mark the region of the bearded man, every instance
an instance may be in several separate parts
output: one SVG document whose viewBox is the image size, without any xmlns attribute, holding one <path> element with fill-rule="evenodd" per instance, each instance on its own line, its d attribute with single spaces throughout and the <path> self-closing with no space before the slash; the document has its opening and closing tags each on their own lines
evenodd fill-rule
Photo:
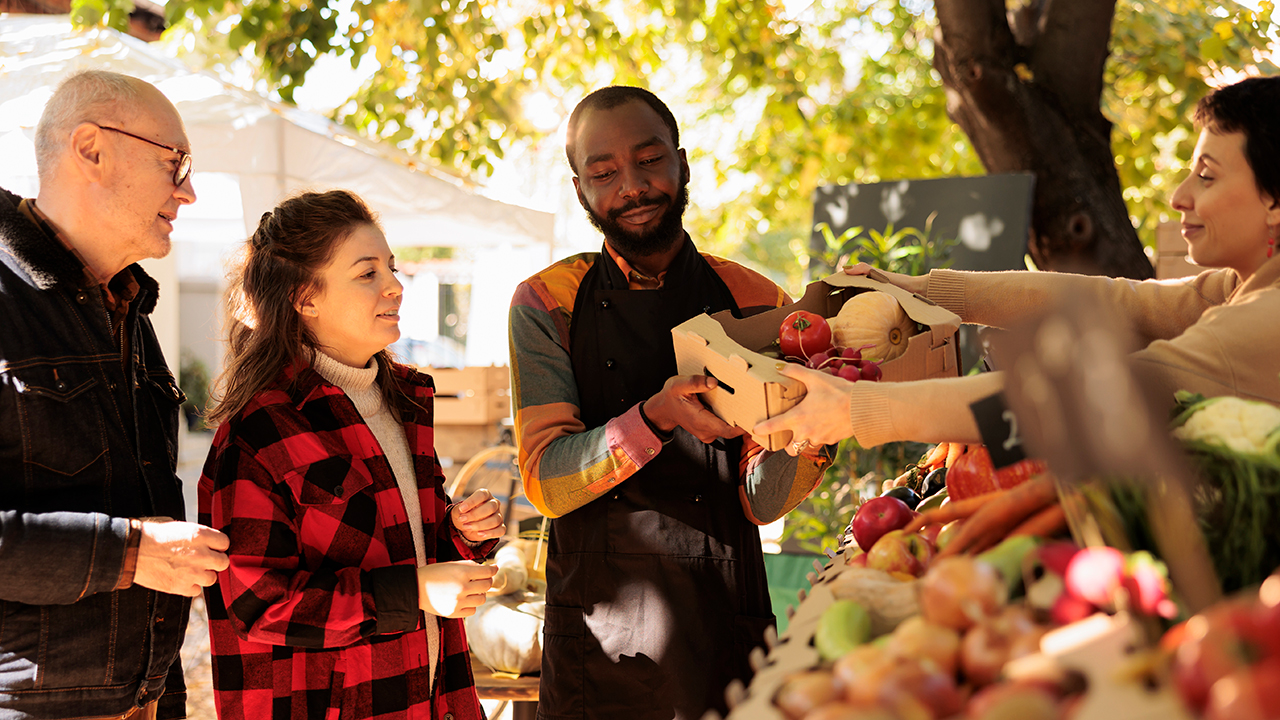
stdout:
<svg viewBox="0 0 1280 720">
<path fill-rule="evenodd" d="M 791 302 L 776 284 L 739 264 L 698 252 L 682 225 L 690 171 L 672 112 L 655 95 L 641 88 L 614 86 L 593 92 L 574 109 L 569 122 L 566 150 L 580 202 L 604 237 L 603 251 L 569 256 L 519 285 L 510 312 L 512 388 L 520 466 L 527 496 L 552 521 L 547 568 L 547 598 L 538 718 L 701 718 L 709 708 L 725 713 L 724 689 L 732 678 L 749 679 L 747 656 L 773 622 L 757 525 L 773 521 L 792 509 L 815 487 L 831 458 L 829 448 L 814 448 L 797 456 L 767 452 L 710 412 L 698 396 L 716 385 L 713 377 L 677 375 L 670 329 L 697 314 L 730 310 L 739 318 Z"/>
</svg>

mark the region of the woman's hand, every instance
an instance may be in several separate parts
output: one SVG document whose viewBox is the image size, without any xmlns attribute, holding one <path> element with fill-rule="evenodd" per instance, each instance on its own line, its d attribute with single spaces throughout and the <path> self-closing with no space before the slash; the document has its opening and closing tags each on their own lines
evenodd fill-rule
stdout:
<svg viewBox="0 0 1280 720">
<path fill-rule="evenodd" d="M 428 614 L 449 618 L 463 618 L 473 615 L 484 601 L 498 567 L 492 565 L 481 565 L 471 561 L 453 561 L 430 564 L 416 569 L 419 589 L 419 607 Z"/>
<path fill-rule="evenodd" d="M 451 515 L 452 522 L 466 540 L 475 543 L 490 539 L 502 537 L 506 531 L 499 505 L 488 489 L 482 488 L 463 501 L 452 508 Z"/>
<path fill-rule="evenodd" d="M 794 408 L 754 426 L 753 435 L 762 436 L 788 430 L 792 431 L 792 442 L 785 447 L 788 454 L 795 456 L 809 446 L 818 446 L 836 443 L 853 435 L 850 413 L 850 391 L 852 383 L 834 376 L 806 368 L 796 363 L 787 363 L 778 371 L 783 375 L 800 381 L 807 387 L 807 394 Z"/>
<path fill-rule="evenodd" d="M 843 270 L 844 274 L 857 275 L 869 275 L 873 269 L 890 283 L 909 292 L 923 296 L 927 294 L 929 279 L 927 275 L 915 276 L 881 270 L 873 267 L 862 261 L 854 265 L 846 266 Z"/>
</svg>

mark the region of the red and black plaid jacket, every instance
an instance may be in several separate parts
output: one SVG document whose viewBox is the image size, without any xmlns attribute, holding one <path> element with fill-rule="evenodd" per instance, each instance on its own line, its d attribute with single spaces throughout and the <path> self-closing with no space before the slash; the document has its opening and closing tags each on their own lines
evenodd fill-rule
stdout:
<svg viewBox="0 0 1280 720">
<path fill-rule="evenodd" d="M 215 697 L 220 720 L 260 720 L 264 718 L 445 718 L 477 720 L 484 718 L 476 696 L 462 620 L 440 618 L 440 649 L 434 695 L 429 691 L 427 638 L 418 604 L 414 547 L 401 494 L 381 446 L 345 393 L 309 368 L 287 372 L 217 431 L 199 483 L 199 521 L 230 536 L 230 567 L 207 592 Z M 429 562 L 481 558 L 496 545 L 495 540 L 471 549 L 448 519 L 449 501 L 443 490 L 443 475 L 433 450 L 433 384 L 431 378 L 398 365 L 394 380 L 419 407 L 400 411 L 416 473 Z"/>
</svg>

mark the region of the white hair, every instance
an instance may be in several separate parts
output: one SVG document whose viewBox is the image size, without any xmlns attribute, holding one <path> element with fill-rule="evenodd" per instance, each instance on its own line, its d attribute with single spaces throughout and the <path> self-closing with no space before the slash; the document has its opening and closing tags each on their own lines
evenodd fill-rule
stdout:
<svg viewBox="0 0 1280 720">
<path fill-rule="evenodd" d="M 104 70 L 85 70 L 69 76 L 58 85 L 47 104 L 37 125 L 35 144 L 38 176 L 43 186 L 57 165 L 60 153 L 67 147 L 71 131 L 82 123 L 126 120 L 137 108 L 141 95 L 137 80 L 128 76 Z"/>
</svg>

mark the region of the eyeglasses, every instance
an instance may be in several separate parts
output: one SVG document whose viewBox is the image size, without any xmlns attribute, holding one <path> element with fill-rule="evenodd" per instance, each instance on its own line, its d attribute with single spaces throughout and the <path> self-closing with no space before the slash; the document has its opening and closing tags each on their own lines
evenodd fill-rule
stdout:
<svg viewBox="0 0 1280 720">
<path fill-rule="evenodd" d="M 175 186 L 181 186 L 189 176 L 192 168 L 192 155 L 176 147 L 168 146 L 114 127 L 100 125 L 93 123 L 99 128 L 113 131 L 148 143 L 155 146 L 178 154 L 178 163 L 172 179 Z"/>
</svg>

